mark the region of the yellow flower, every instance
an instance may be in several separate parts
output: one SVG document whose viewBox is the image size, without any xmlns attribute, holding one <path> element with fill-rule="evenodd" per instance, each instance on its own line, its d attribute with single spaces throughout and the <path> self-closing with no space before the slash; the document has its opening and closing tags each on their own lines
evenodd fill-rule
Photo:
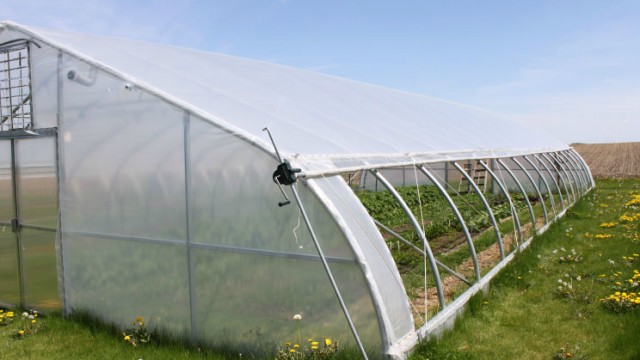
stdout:
<svg viewBox="0 0 640 360">
<path fill-rule="evenodd" d="M 6 316 L 9 317 L 14 317 L 14 312 L 10 311 L 11 312 L 7 312 Z"/>
<path fill-rule="evenodd" d="M 125 335 L 124 337 L 124 341 L 130 341 L 131 339 L 132 338 L 128 335 Z"/>
<path fill-rule="evenodd" d="M 18 335 L 22 336 L 22 334 L 23 336 L 25 332 L 23 331 L 25 330 L 20 330 L 19 332 L 18 330 Z"/>
<path fill-rule="evenodd" d="M 292 346 L 296 349 L 299 348 L 299 344 L 294 344 L 294 346 Z"/>
<path fill-rule="evenodd" d="M 35 320 L 31 320 L 32 325 L 33 324 L 36 324 L 36 320 L 34 319 Z"/>
<path fill-rule="evenodd" d="M 330 346 L 332 343 L 332 342 L 330 338 L 326 338 L 325 340 L 325 344 L 326 346 Z"/>
<path fill-rule="evenodd" d="M 291 343 L 290 342 L 286 342 L 285 345 L 286 347 L 290 347 L 291 345 Z"/>
<path fill-rule="evenodd" d="M 290 349 L 289 351 L 290 353 L 294 353 L 297 351 L 294 349 Z"/>
<path fill-rule="evenodd" d="M 317 347 L 319 343 L 315 341 L 311 342 L 312 347 L 313 346 L 316 346 Z"/>
<path fill-rule="evenodd" d="M 317 350 L 318 348 L 318 346 L 316 345 L 312 345 L 311 348 L 311 350 Z"/>
</svg>

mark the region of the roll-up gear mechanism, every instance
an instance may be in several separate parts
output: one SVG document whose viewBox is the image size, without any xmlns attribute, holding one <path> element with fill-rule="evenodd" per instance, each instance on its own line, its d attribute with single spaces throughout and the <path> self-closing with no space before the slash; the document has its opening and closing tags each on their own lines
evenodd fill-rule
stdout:
<svg viewBox="0 0 640 360">
<path fill-rule="evenodd" d="M 282 207 L 287 205 L 291 203 L 291 202 L 284 190 L 283 186 L 291 185 L 297 182 L 297 177 L 296 173 L 302 172 L 300 168 L 293 168 L 287 160 L 283 160 L 280 155 L 276 145 L 269 129 L 265 127 L 263 130 L 267 132 L 275 150 L 278 160 L 280 163 L 277 167 L 272 176 L 273 181 L 277 184 L 285 199 L 286 200 L 277 204 Z"/>
</svg>

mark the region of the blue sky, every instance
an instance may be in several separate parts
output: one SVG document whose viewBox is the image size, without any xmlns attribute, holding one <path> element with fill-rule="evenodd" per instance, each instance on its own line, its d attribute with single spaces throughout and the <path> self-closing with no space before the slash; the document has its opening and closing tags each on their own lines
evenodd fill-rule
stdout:
<svg viewBox="0 0 640 360">
<path fill-rule="evenodd" d="M 83 0 L 3 0 L 0 4 L 0 18 L 24 24 L 158 42 L 264 60 L 428 95 L 492 110 L 540 128 L 566 142 L 609 142 L 640 141 L 640 1 L 541 0 L 501 1 L 442 0 L 437 1 L 261 0 L 172 0 Z"/>
</svg>

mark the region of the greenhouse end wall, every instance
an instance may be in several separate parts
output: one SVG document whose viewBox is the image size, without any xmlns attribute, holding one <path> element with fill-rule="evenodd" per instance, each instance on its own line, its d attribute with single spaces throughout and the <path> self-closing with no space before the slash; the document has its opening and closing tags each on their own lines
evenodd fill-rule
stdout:
<svg viewBox="0 0 640 360">
<path fill-rule="evenodd" d="M 72 71 L 93 78 L 91 86 L 64 80 L 62 99 L 61 147 L 61 230 L 66 310 L 87 310 L 105 320 L 124 326 L 137 316 L 143 316 L 150 326 L 212 345 L 229 344 L 242 348 L 274 350 L 274 344 L 294 341 L 296 330 L 295 314 L 303 314 L 302 329 L 306 336 L 314 338 L 330 337 L 346 345 L 353 344 L 350 331 L 306 229 L 299 227 L 296 207 L 278 208 L 282 196 L 269 176 L 278 164 L 270 155 L 204 120 L 151 95 L 70 56 L 63 55 L 62 74 Z M 383 349 L 380 329 L 368 285 L 352 250 L 342 232 L 326 209 L 304 185 L 299 185 L 305 207 L 317 229 L 323 247 L 359 333 L 369 350 L 380 353 Z"/>
</svg>

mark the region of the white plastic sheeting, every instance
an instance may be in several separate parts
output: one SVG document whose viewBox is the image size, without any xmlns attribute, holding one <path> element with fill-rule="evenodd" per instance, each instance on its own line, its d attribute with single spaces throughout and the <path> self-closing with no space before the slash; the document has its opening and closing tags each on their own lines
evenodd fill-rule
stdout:
<svg viewBox="0 0 640 360">
<path fill-rule="evenodd" d="M 445 155 L 460 159 L 567 149 L 566 145 L 534 129 L 509 121 L 494 113 L 433 98 L 264 62 L 188 49 L 182 49 L 136 41 L 92 36 L 32 28 L 33 31 L 51 41 L 125 74 L 140 83 L 167 94 L 207 114 L 221 124 L 266 148 L 271 148 L 261 131 L 266 125 L 273 131 L 283 154 L 297 154 L 301 163 L 312 169 L 314 158 L 351 159 L 390 165 L 409 155 L 419 158 L 441 158 Z M 334 166 L 342 166 L 340 162 L 334 162 Z M 78 72 L 85 77 L 89 73 Z"/>
<path fill-rule="evenodd" d="M 306 337 L 331 337 L 345 344 L 354 344 L 347 323 L 296 206 L 277 208 L 282 196 L 270 177 L 277 164 L 274 151 L 262 130 L 266 125 L 273 133 L 283 155 L 304 172 L 307 179 L 296 184 L 359 336 L 372 354 L 398 347 L 398 343 L 416 334 L 405 290 L 388 248 L 369 215 L 341 177 L 334 175 L 344 170 L 393 167 L 465 159 L 480 159 L 567 150 L 567 146 L 535 130 L 510 122 L 493 113 L 432 98 L 259 61 L 135 41 L 52 31 L 6 23 L 0 24 L 0 43 L 18 38 L 31 40 L 34 128 L 58 128 L 57 152 L 59 185 L 58 268 L 65 310 L 86 309 L 106 320 L 125 326 L 136 316 L 144 316 L 151 326 L 206 343 L 255 347 L 274 341 L 295 341 L 296 325 L 291 316 L 302 313 Z M 6 150 L 0 153 L 0 177 L 6 170 Z M 11 210 L 0 206 L 0 213 L 10 217 Z M 0 179 L 1 190 L 7 187 Z"/>
</svg>

